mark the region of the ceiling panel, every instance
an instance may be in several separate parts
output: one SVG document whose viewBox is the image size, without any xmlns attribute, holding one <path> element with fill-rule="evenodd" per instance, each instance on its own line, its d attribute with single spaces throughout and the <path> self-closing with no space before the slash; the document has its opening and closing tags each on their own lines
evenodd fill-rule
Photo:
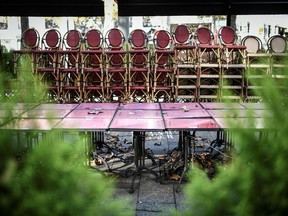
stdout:
<svg viewBox="0 0 288 216">
<path fill-rule="evenodd" d="M 220 15 L 243 14 L 241 15 L 250 14 L 288 14 L 288 0 L 206 0 L 179 0 L 175 1 L 167 0 L 118 0 L 118 11 L 119 16 L 145 16 L 168 15 Z M 1 1 L 0 6 L 0 16 L 104 16 L 104 0 L 84 0 L 80 1 L 72 0 L 49 0 L 49 1 L 33 3 L 30 1 L 11 0 L 9 3 Z"/>
<path fill-rule="evenodd" d="M 104 16 L 104 2 L 101 0 L 83 0 L 79 1 L 71 0 L 51 0 L 43 2 L 39 1 L 36 3 L 32 3 L 32 1 L 26 1 L 12 0 L 7 3 L 7 0 L 4 4 L 3 0 L 0 4 L 0 16 Z"/>
</svg>

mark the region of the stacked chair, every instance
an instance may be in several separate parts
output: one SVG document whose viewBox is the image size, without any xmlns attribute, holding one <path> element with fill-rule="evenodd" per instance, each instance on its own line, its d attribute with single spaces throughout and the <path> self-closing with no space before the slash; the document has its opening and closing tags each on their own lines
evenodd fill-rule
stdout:
<svg viewBox="0 0 288 216">
<path fill-rule="evenodd" d="M 39 49 L 40 39 L 40 35 L 38 31 L 34 28 L 29 28 L 22 33 L 21 38 L 21 49 L 19 50 L 14 50 L 13 54 L 14 62 L 14 73 L 17 74 L 19 69 L 18 65 L 21 65 L 21 61 L 24 59 L 28 59 L 31 64 L 31 72 L 34 73 L 35 71 L 35 64 L 36 66 L 35 56 L 34 52 Z"/>
<path fill-rule="evenodd" d="M 104 56 L 103 45 L 103 35 L 99 30 L 95 29 L 90 29 L 84 36 L 84 42 L 83 47 L 80 51 L 81 57 L 81 68 L 82 80 L 81 85 L 83 93 L 83 102 L 105 102 L 105 91 L 104 87 L 105 83 L 104 76 L 104 67 L 103 60 Z"/>
<path fill-rule="evenodd" d="M 182 24 L 174 27 L 172 31 L 173 40 L 175 53 L 176 75 L 175 93 L 177 100 L 193 101 L 197 98 L 198 92 L 199 78 L 197 70 L 197 48 L 193 41 L 193 36 L 192 32 L 188 26 Z"/>
<path fill-rule="evenodd" d="M 116 28 L 112 28 L 106 33 L 105 38 L 105 59 L 106 67 L 105 65 L 106 75 L 105 81 L 106 91 L 106 99 L 108 102 L 121 101 L 125 101 L 129 100 L 128 88 L 127 75 L 128 71 L 127 66 L 127 59 L 125 47 L 124 48 L 125 42 L 125 38 L 124 34 L 120 29 Z"/>
<path fill-rule="evenodd" d="M 242 44 L 247 47 L 246 50 L 247 54 L 246 75 L 246 90 L 245 101 L 257 101 L 261 100 L 261 93 L 265 86 L 263 86 L 262 81 L 268 78 L 273 78 L 275 87 L 279 88 L 285 92 L 287 91 L 287 87 L 286 83 L 288 77 L 287 74 L 287 56 L 288 58 L 287 49 L 287 39 L 281 35 L 274 35 L 267 39 L 267 50 L 264 52 L 263 47 L 261 40 L 256 36 L 248 35 L 242 39 Z"/>
<path fill-rule="evenodd" d="M 82 40 L 82 36 L 79 30 L 69 30 L 64 34 L 61 49 L 57 51 L 58 57 L 58 71 L 59 75 L 60 95 L 60 101 L 63 103 L 76 103 L 82 101 L 81 78 L 80 62 L 81 60 L 80 55 L 80 51 Z"/>
<path fill-rule="evenodd" d="M 151 97 L 153 102 L 164 102 L 175 101 L 174 88 L 175 73 L 174 54 L 175 54 L 172 48 L 173 42 L 170 32 L 164 30 L 160 30 L 154 33 L 153 42 L 154 47 L 153 54 L 154 59 L 153 66 L 152 82 Z"/>
<path fill-rule="evenodd" d="M 42 37 L 41 42 L 41 48 L 35 51 L 36 67 L 37 80 L 43 83 L 46 89 L 46 91 L 42 97 L 45 102 L 57 102 L 60 97 L 59 72 L 58 74 L 58 52 L 61 47 L 62 38 L 61 34 L 58 30 L 54 29 L 49 29 L 51 30 L 46 31 Z"/>
<path fill-rule="evenodd" d="M 261 99 L 261 92 L 263 89 L 262 81 L 268 77 L 270 73 L 270 59 L 269 54 L 263 51 L 263 46 L 261 40 L 257 37 L 253 35 L 246 35 L 241 41 L 242 45 L 246 46 L 247 58 L 246 65 L 245 88 L 245 100 L 250 101 L 256 101 Z"/>
<path fill-rule="evenodd" d="M 135 29 L 130 33 L 128 41 L 130 46 L 128 53 L 129 61 L 128 59 L 129 64 L 128 69 L 129 70 L 128 75 L 128 92 L 130 101 L 137 102 L 150 102 L 150 51 L 148 47 L 148 38 L 147 34 L 144 30 L 140 29 Z"/>
<path fill-rule="evenodd" d="M 244 100 L 244 88 L 245 88 L 244 84 L 246 57 L 246 46 L 240 45 L 238 44 L 238 40 L 237 35 L 235 31 L 232 27 L 228 26 L 224 26 L 219 29 L 218 34 L 219 40 L 221 44 L 221 51 L 220 55 L 221 63 L 221 91 L 220 96 L 221 100 Z"/>
<path fill-rule="evenodd" d="M 218 101 L 220 98 L 220 77 L 221 69 L 220 71 L 221 66 L 220 57 L 220 46 L 214 43 L 214 35 L 212 31 L 208 28 L 203 26 L 197 28 L 195 32 L 194 38 L 197 45 L 197 69 L 199 77 L 198 100 L 203 101 Z"/>
<path fill-rule="evenodd" d="M 30 28 L 26 30 L 25 30 L 21 36 L 21 49 L 19 50 L 14 50 L 13 55 L 14 73 L 18 79 L 19 83 L 13 88 L 17 88 L 18 95 L 21 99 L 22 98 L 26 97 L 28 95 L 22 95 L 27 91 L 22 91 L 22 89 L 31 89 L 32 86 L 34 86 L 36 80 L 34 79 L 35 75 L 36 67 L 36 57 L 35 52 L 39 49 L 40 39 L 40 35 L 38 31 L 34 28 Z M 27 65 L 23 64 L 27 62 Z M 22 69 L 22 71 L 19 70 Z"/>
<path fill-rule="evenodd" d="M 98 29 L 91 29 L 83 35 L 77 30 L 69 30 L 62 37 L 59 31 L 55 29 L 46 30 L 41 39 L 37 30 L 33 28 L 27 29 L 22 35 L 21 40 L 23 49 L 14 51 L 14 71 L 19 81 L 26 80 L 17 84 L 17 94 L 23 94 L 22 88 L 30 88 L 37 83 L 42 82 L 46 90 L 43 95 L 36 94 L 43 102 L 60 103 L 103 102 L 186 102 L 235 101 L 261 101 L 261 92 L 264 88 L 262 81 L 267 78 L 273 78 L 277 87 L 286 90 L 287 70 L 287 39 L 280 35 L 272 35 L 267 42 L 268 51 L 264 50 L 261 41 L 258 37 L 251 35 L 245 37 L 239 42 L 235 30 L 228 26 L 221 27 L 218 32 L 219 41 L 216 45 L 214 36 L 209 28 L 199 26 L 193 33 L 189 27 L 181 24 L 174 27 L 171 32 L 164 30 L 159 30 L 154 33 L 153 44 L 149 47 L 148 37 L 146 32 L 141 29 L 136 29 L 129 33 L 127 44 L 122 30 L 115 28 L 108 30 L 104 37 Z M 21 74 L 19 68 L 23 61 L 28 59 L 28 65 L 25 69 L 28 73 Z"/>
<path fill-rule="evenodd" d="M 273 77 L 275 87 L 280 88 L 281 91 L 282 89 L 282 92 L 287 92 L 287 88 L 288 72 L 287 74 L 288 66 L 288 62 L 287 57 L 288 59 L 287 46 L 287 40 L 284 36 L 280 35 L 274 35 L 269 38 L 267 42 L 268 52 L 270 55 L 270 75 L 272 79 Z M 288 96 L 287 93 L 286 96 Z"/>
<path fill-rule="evenodd" d="M 177 63 L 186 64 L 196 64 L 196 48 L 195 44 L 191 44 L 193 43 L 193 35 L 191 29 L 187 26 L 182 24 L 180 25 L 176 25 L 174 29 L 172 31 L 173 41 L 174 39 L 175 58 Z"/>
</svg>

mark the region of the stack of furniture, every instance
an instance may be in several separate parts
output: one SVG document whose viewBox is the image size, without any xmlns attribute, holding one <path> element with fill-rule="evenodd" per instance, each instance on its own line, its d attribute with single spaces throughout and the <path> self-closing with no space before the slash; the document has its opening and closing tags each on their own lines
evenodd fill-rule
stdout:
<svg viewBox="0 0 288 216">
<path fill-rule="evenodd" d="M 285 90 L 287 77 L 285 59 L 287 59 L 287 39 L 280 35 L 273 35 L 267 42 L 268 49 L 264 51 L 260 39 L 255 36 L 250 35 L 239 41 L 235 30 L 228 26 L 221 27 L 218 32 L 218 44 L 211 30 L 205 27 L 199 27 L 193 32 L 185 25 L 176 25 L 171 34 L 168 30 L 159 30 L 154 33 L 153 44 L 149 46 L 147 33 L 141 29 L 135 29 L 130 33 L 127 41 L 122 31 L 117 28 L 112 28 L 103 36 L 99 30 L 91 29 L 83 35 L 77 30 L 68 30 L 62 38 L 57 29 L 51 29 L 44 33 L 41 39 L 37 30 L 33 28 L 26 30 L 22 36 L 23 49 L 14 51 L 14 68 L 16 76 L 20 82 L 15 92 L 20 95 L 24 93 L 22 89 L 31 87 L 41 82 L 45 88 L 45 93 L 36 95 L 44 102 L 59 103 L 99 102 L 210 102 L 231 100 L 236 101 L 261 101 L 261 91 L 264 87 L 263 82 L 267 78 L 274 78 L 275 86 Z M 20 72 L 20 67 L 25 60 L 29 63 Z"/>
</svg>

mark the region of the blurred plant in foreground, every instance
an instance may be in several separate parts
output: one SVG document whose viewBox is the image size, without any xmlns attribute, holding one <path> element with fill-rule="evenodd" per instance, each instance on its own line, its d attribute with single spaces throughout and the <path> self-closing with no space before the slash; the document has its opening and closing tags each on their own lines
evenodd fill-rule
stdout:
<svg viewBox="0 0 288 216">
<path fill-rule="evenodd" d="M 46 139 L 42 139 L 37 146 L 31 149 L 27 149 L 28 133 L 37 133 L 37 131 L 30 131 L 23 137 L 21 132 L 0 129 L 0 214 L 13 216 L 22 215 L 31 215 L 40 216 L 51 215 L 55 216 L 60 215 L 81 215 L 86 216 L 93 215 L 133 215 L 133 210 L 127 207 L 128 197 L 123 197 L 119 199 L 114 198 L 114 180 L 106 176 L 101 175 L 98 171 L 92 170 L 85 163 L 87 160 L 87 156 L 83 151 L 84 144 L 80 138 L 79 142 L 68 142 L 58 138 L 60 136 L 50 133 L 46 134 Z M 7 101 L 6 97 L 0 97 L 1 103 L 7 103 L 11 106 L 20 102 L 29 103 L 27 102 L 40 103 L 41 97 L 46 91 L 42 88 L 41 83 L 37 83 L 29 70 L 28 64 L 24 62 L 23 67 L 17 79 L 12 86 L 16 91 L 15 95 Z M 9 111 L 11 107 L 7 106 Z M 0 125 L 6 123 L 0 122 Z"/>
<path fill-rule="evenodd" d="M 287 78 L 268 77 L 260 82 L 263 88 L 261 92 L 263 101 L 271 112 L 264 118 L 263 123 L 266 129 L 262 131 L 262 137 L 255 130 L 245 128 L 245 125 L 238 125 L 232 120 L 230 123 L 233 129 L 229 131 L 233 136 L 233 141 L 234 147 L 239 151 L 233 157 L 233 161 L 228 166 L 222 167 L 218 166 L 218 172 L 215 178 L 209 180 L 204 172 L 194 167 L 189 170 L 189 183 L 185 185 L 183 190 L 186 196 L 186 206 L 185 210 L 178 212 L 173 212 L 177 215 L 201 216 L 234 215 L 240 216 L 257 215 L 281 216 L 287 213 L 288 209 L 288 172 L 287 174 L 288 166 L 287 160 L 288 150 L 287 136 L 288 126 L 287 97 L 288 89 L 288 72 L 287 67 L 282 67 L 282 73 Z M 251 121 L 252 127 L 256 128 L 256 122 Z"/>
</svg>

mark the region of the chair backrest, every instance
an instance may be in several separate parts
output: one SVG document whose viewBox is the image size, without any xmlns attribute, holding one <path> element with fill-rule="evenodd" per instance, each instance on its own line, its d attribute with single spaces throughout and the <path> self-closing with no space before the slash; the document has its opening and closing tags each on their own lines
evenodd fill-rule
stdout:
<svg viewBox="0 0 288 216">
<path fill-rule="evenodd" d="M 169 50 L 172 46 L 172 38 L 171 33 L 165 30 L 159 30 L 154 33 L 153 41 L 154 47 L 155 49 L 164 50 Z"/>
<path fill-rule="evenodd" d="M 247 35 L 249 36 L 245 36 L 241 41 L 241 44 L 244 46 L 246 46 L 246 51 L 249 53 L 257 53 L 261 51 L 262 47 L 262 43 L 260 39 L 256 36 L 252 35 Z"/>
<path fill-rule="evenodd" d="M 180 45 L 186 45 L 191 43 L 192 36 L 192 32 L 189 28 L 188 26 L 182 24 L 180 25 L 175 26 L 173 30 L 171 31 L 173 32 L 172 34 L 174 41 L 175 44 Z"/>
<path fill-rule="evenodd" d="M 97 29 L 90 29 L 89 32 L 88 30 L 84 36 L 84 40 L 85 46 L 86 49 L 95 50 L 101 49 L 103 44 L 103 36 L 101 32 Z"/>
<path fill-rule="evenodd" d="M 26 30 L 25 30 L 22 35 L 21 37 L 21 41 L 24 48 L 30 50 L 35 50 L 39 48 L 40 38 L 39 32 L 34 28 L 30 28 Z"/>
<path fill-rule="evenodd" d="M 51 29 L 47 31 L 46 31 L 42 37 L 41 44 L 41 48 L 45 50 L 55 50 L 59 49 L 61 45 L 61 41 L 62 37 L 60 32 L 56 29 Z"/>
<path fill-rule="evenodd" d="M 194 36 L 197 44 L 200 45 L 198 44 L 212 45 L 214 41 L 214 35 L 213 33 L 209 28 L 205 27 L 198 27 L 195 32 L 195 35 Z"/>
<path fill-rule="evenodd" d="M 144 30 L 140 29 L 134 29 L 129 35 L 128 41 L 132 49 L 147 49 L 148 45 L 148 36 L 146 32 Z"/>
<path fill-rule="evenodd" d="M 144 30 L 140 29 L 134 29 L 129 35 L 128 40 L 132 54 L 130 55 L 131 57 L 131 62 L 134 67 L 140 67 L 147 66 L 148 61 L 149 57 L 148 57 L 150 52 L 148 48 L 148 36 L 146 32 Z M 136 52 L 132 52 L 134 51 L 136 51 Z"/>
<path fill-rule="evenodd" d="M 68 50 L 73 50 L 80 49 L 81 44 L 82 40 L 82 36 L 80 31 L 74 29 L 72 30 L 67 31 L 63 37 L 63 47 L 61 48 L 64 48 Z"/>
<path fill-rule="evenodd" d="M 280 35 L 274 35 L 269 38 L 267 42 L 268 52 L 275 53 L 283 53 L 287 51 L 287 40 L 284 36 Z"/>
<path fill-rule="evenodd" d="M 222 26 L 219 30 L 218 32 L 218 36 L 221 43 L 221 44 L 226 45 L 232 45 L 236 44 L 237 40 L 237 35 L 235 31 L 232 27 L 228 26 Z"/>
<path fill-rule="evenodd" d="M 124 34 L 120 29 L 116 28 L 111 28 L 113 29 L 108 30 L 105 36 L 105 41 L 106 49 L 113 50 L 119 50 L 123 48 L 125 42 L 125 38 Z"/>
</svg>

